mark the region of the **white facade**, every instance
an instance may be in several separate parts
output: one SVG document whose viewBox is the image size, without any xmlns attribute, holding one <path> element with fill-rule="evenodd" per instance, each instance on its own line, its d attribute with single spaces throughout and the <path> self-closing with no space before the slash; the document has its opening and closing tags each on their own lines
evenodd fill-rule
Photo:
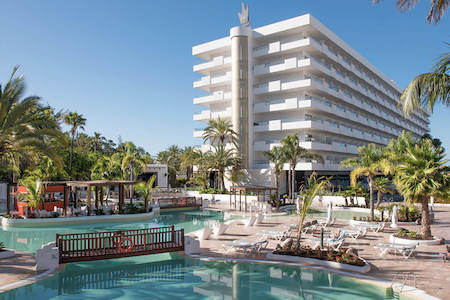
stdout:
<svg viewBox="0 0 450 300">
<path fill-rule="evenodd" d="M 201 112 L 194 114 L 194 120 L 204 122 L 219 117 L 233 121 L 237 116 L 233 112 L 233 84 L 232 72 L 233 68 L 232 45 L 233 32 L 244 27 L 248 33 L 248 96 L 248 162 L 250 174 L 268 174 L 264 171 L 270 168 L 269 162 L 262 154 L 262 150 L 268 150 L 277 145 L 287 135 L 297 133 L 300 139 L 300 145 L 314 153 L 320 154 L 325 160 L 324 164 L 313 161 L 299 161 L 295 170 L 304 171 L 318 170 L 334 172 L 339 170 L 339 161 L 357 154 L 357 146 L 369 143 L 385 145 L 404 130 L 411 131 L 417 138 L 429 131 L 429 123 L 427 117 L 417 114 L 404 118 L 397 104 L 401 89 L 310 14 L 297 17 L 254 29 L 243 25 L 233 28 L 229 36 L 192 47 L 192 54 L 206 61 L 193 66 L 193 71 L 201 74 L 201 78 L 193 83 L 194 88 L 205 91 L 202 96 L 194 98 L 194 104 L 204 107 Z M 194 137 L 202 137 L 202 130 L 198 129 L 194 131 Z M 261 184 L 270 183 L 270 176 L 266 176 L 266 182 L 257 181 Z"/>
<path fill-rule="evenodd" d="M 149 177 L 145 179 L 147 180 L 153 175 L 157 176 L 156 177 L 155 186 L 157 186 L 161 188 L 167 188 L 168 186 L 168 166 L 164 164 L 147 164 L 146 168 L 143 173 L 142 176 L 147 177 Z"/>
</svg>

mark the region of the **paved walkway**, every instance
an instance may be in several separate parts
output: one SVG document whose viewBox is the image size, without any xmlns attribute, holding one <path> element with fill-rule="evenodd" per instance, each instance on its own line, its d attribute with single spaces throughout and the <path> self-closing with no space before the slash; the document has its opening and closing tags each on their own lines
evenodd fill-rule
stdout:
<svg viewBox="0 0 450 300">
<path fill-rule="evenodd" d="M 404 275 L 409 274 L 410 278 L 406 285 L 415 286 L 414 275 L 417 288 L 424 290 L 431 295 L 443 299 L 450 299 L 450 262 L 444 263 L 441 255 L 446 251 L 445 245 L 427 246 L 419 246 L 416 255 L 408 259 L 390 254 L 380 257 L 379 251 L 373 247 L 380 243 L 389 241 L 389 235 L 399 230 L 388 228 L 378 233 L 370 232 L 363 238 L 355 240 L 348 239 L 344 247 L 351 247 L 357 249 L 360 255 L 372 265 L 372 269 L 367 275 L 391 281 L 396 273 L 400 275 L 396 281 L 401 281 Z M 263 223 L 257 226 L 247 227 L 243 225 L 233 225 L 228 228 L 225 234 L 216 239 L 201 241 L 201 255 L 218 257 L 241 258 L 246 257 L 242 253 L 231 251 L 229 247 L 224 246 L 235 240 L 240 239 L 256 241 L 260 239 L 259 231 L 266 230 L 283 230 L 290 224 L 298 223 L 298 217 L 278 216 L 266 218 Z M 450 208 L 436 208 L 435 213 L 436 222 L 432 226 L 432 232 L 435 236 L 444 237 L 450 244 Z M 276 247 L 277 241 L 271 240 L 267 248 L 262 250 L 261 254 L 250 256 L 255 259 L 265 259 L 265 255 Z M 339 221 L 329 229 L 336 232 L 339 228 L 349 228 L 348 221 Z M 404 226 L 410 230 L 421 230 L 418 225 Z M 303 235 L 303 239 L 306 244 L 309 235 Z"/>
</svg>

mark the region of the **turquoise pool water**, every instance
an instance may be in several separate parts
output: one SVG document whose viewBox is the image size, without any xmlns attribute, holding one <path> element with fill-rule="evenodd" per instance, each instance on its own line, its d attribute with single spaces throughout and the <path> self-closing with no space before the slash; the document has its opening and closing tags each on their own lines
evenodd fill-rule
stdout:
<svg viewBox="0 0 450 300">
<path fill-rule="evenodd" d="M 147 221 L 142 221 L 122 223 L 84 223 L 77 225 L 66 225 L 59 227 L 45 227 L 23 228 L 17 228 L 11 227 L 0 229 L 0 240 L 4 243 L 6 248 L 18 250 L 34 252 L 44 244 L 55 240 L 57 233 L 74 233 L 87 232 L 110 231 L 129 229 L 136 229 L 153 227 L 170 225 L 174 224 L 176 228 L 184 228 L 185 232 L 189 232 L 200 229 L 206 224 L 210 224 L 224 220 L 223 214 L 215 211 L 206 211 L 196 210 L 192 211 L 165 213 L 162 213 L 155 219 Z"/>
<path fill-rule="evenodd" d="M 274 299 L 386 299 L 386 290 L 374 285 L 363 283 L 347 277 L 321 271 L 289 266 L 277 266 L 261 264 L 213 262 L 181 257 L 173 254 L 154 255 L 99 261 L 67 264 L 61 272 L 44 280 L 0 294 L 0 300 L 67 299 L 106 299 L 110 300 L 149 299 L 253 299 L 259 300 Z M 212 223 L 223 220 L 223 214 L 212 211 L 190 211 L 186 212 L 164 213 L 157 219 L 146 223 L 108 224 L 87 224 L 50 229 L 46 228 L 0 231 L 0 240 L 6 240 L 7 246 L 18 249 L 34 251 L 43 244 L 54 239 L 56 232 L 72 232 L 95 231 L 140 228 L 173 224 L 178 228 L 182 227 L 188 232 L 201 228 L 207 223 Z"/>
</svg>

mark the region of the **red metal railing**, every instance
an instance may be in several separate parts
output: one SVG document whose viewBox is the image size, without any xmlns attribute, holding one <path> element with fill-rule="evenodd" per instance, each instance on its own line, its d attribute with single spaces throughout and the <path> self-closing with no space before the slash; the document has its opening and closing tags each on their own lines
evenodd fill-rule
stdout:
<svg viewBox="0 0 450 300">
<path fill-rule="evenodd" d="M 81 233 L 71 234 L 57 234 L 56 239 L 59 252 L 59 262 L 62 263 L 107 259 L 167 252 L 184 251 L 184 229 L 175 230 L 173 225 L 168 227 L 164 227 L 108 232 Z"/>
</svg>

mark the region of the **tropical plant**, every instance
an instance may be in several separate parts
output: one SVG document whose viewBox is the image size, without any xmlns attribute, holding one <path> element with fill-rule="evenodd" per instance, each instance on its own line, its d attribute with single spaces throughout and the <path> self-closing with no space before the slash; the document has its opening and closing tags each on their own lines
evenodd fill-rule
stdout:
<svg viewBox="0 0 450 300">
<path fill-rule="evenodd" d="M 220 118 L 209 120 L 208 125 L 204 130 L 203 137 L 204 142 L 209 141 L 211 145 L 223 146 L 227 143 L 231 143 L 237 147 L 238 145 L 238 136 L 236 132 L 232 129 L 232 125 L 230 122 L 219 117 Z"/>
<path fill-rule="evenodd" d="M 97 151 L 102 150 L 102 149 L 107 142 L 106 138 L 99 133 L 98 132 L 94 132 L 94 135 L 91 137 L 90 142 L 90 149 L 95 153 L 97 153 Z"/>
<path fill-rule="evenodd" d="M 33 176 L 31 176 L 24 179 L 20 180 L 20 184 L 26 187 L 27 191 L 27 193 L 22 195 L 22 197 L 28 202 L 26 206 L 34 208 L 39 208 L 43 201 L 41 190 L 41 187 L 40 180 Z"/>
<path fill-rule="evenodd" d="M 137 193 L 144 199 L 144 204 L 146 211 L 147 213 L 148 211 L 148 204 L 150 200 L 151 202 L 153 192 L 156 187 L 154 185 L 156 178 L 155 174 L 146 182 L 142 182 L 138 184 L 137 184 L 135 188 Z"/>
<path fill-rule="evenodd" d="M 299 140 L 297 134 L 292 134 L 294 135 L 289 135 L 284 138 L 281 142 L 282 152 L 285 159 L 289 164 L 290 173 L 289 180 L 289 197 L 294 201 L 295 183 L 295 167 L 299 159 L 315 159 L 323 163 L 323 158 L 317 154 L 311 153 L 306 149 L 299 145 Z"/>
<path fill-rule="evenodd" d="M 450 187 L 449 176 L 450 168 L 445 164 L 449 161 L 444 159 L 445 153 L 440 149 L 436 149 L 429 139 L 424 139 L 415 144 L 409 144 L 406 148 L 402 163 L 398 167 L 396 185 L 398 190 L 403 196 L 406 202 L 413 203 L 420 203 L 422 208 L 422 218 L 421 222 L 422 228 L 422 235 L 426 238 L 431 238 L 431 233 L 430 220 L 428 203 L 429 197 L 442 193 L 448 193 Z"/>
<path fill-rule="evenodd" d="M 180 156 L 180 166 L 181 168 L 186 170 L 186 180 L 189 182 L 192 176 L 193 172 L 193 168 L 195 163 L 195 159 L 196 155 L 194 147 L 185 147 L 182 151 L 181 155 Z"/>
<path fill-rule="evenodd" d="M 450 68 L 450 53 L 447 53 L 439 58 L 432 71 L 428 73 L 420 74 L 414 78 L 403 92 L 400 98 L 399 105 L 401 105 L 404 113 L 408 115 L 415 111 L 423 113 L 427 111 L 432 111 L 436 103 L 441 103 L 448 107 L 450 104 L 450 76 L 449 72 Z"/>
<path fill-rule="evenodd" d="M 302 199 L 302 206 L 300 212 L 300 217 L 298 225 L 297 241 L 296 243 L 298 249 L 300 246 L 301 237 L 303 226 L 304 221 L 314 198 L 322 193 L 326 187 L 330 182 L 328 178 L 324 177 L 317 178 L 316 172 L 313 172 L 307 181 L 307 185 L 302 185 L 300 189 L 300 195 Z"/>
<path fill-rule="evenodd" d="M 212 151 L 205 152 L 205 153 L 200 150 L 196 149 L 194 152 L 195 156 L 194 157 L 194 162 L 197 167 L 197 171 L 193 174 L 192 179 L 188 182 L 191 183 L 201 186 L 205 189 L 207 189 L 208 184 L 209 180 L 209 176 L 211 169 L 212 162 L 211 161 Z"/>
<path fill-rule="evenodd" d="M 449 5 L 448 0 L 431 0 L 431 2 L 427 17 L 426 19 L 428 23 L 432 23 L 437 24 L 439 23 L 442 16 L 447 12 Z M 405 12 L 408 11 L 416 5 L 419 0 L 397 0 L 396 5 L 401 12 Z M 381 0 L 373 0 L 374 4 L 381 2 Z"/>
<path fill-rule="evenodd" d="M 284 165 L 287 161 L 287 160 L 281 147 L 276 146 L 269 150 L 264 151 L 263 153 L 269 160 L 272 164 L 273 166 L 273 170 L 275 177 L 276 186 L 277 190 L 276 195 L 276 203 L 278 209 L 280 204 L 278 190 L 279 192 L 279 183 L 280 177 L 282 173 Z"/>
<path fill-rule="evenodd" d="M 218 175 L 219 184 L 219 188 L 226 191 L 225 184 L 225 172 L 231 168 L 240 166 L 240 161 L 235 153 L 235 149 L 226 149 L 224 145 L 220 145 L 214 148 L 214 150 L 210 154 L 211 165 L 213 169 L 217 171 Z"/>
<path fill-rule="evenodd" d="M 168 175 L 169 183 L 172 187 L 176 186 L 176 183 L 177 173 L 180 169 L 180 160 L 181 150 L 178 146 L 174 145 L 171 145 L 167 150 L 159 152 L 157 155 L 157 159 L 160 163 L 165 164 L 168 166 Z"/>
<path fill-rule="evenodd" d="M 62 160 L 58 154 L 49 145 L 49 139 L 59 138 L 62 136 L 56 116 L 49 107 L 45 107 L 40 104 L 40 98 L 37 96 L 30 96 L 22 99 L 25 89 L 25 82 L 23 76 L 15 76 L 19 67 L 15 67 L 8 82 L 3 87 L 0 83 L 0 162 L 7 165 L 6 169 L 10 165 L 15 173 L 19 170 L 19 164 L 21 160 L 33 160 L 37 159 L 37 154 L 45 155 L 53 160 L 57 165 L 62 166 Z"/>
<path fill-rule="evenodd" d="M 70 112 L 64 116 L 64 123 L 71 126 L 70 132 L 71 138 L 70 158 L 69 169 L 69 173 L 70 179 L 72 176 L 73 154 L 74 142 L 77 130 L 80 129 L 84 130 L 84 127 L 86 123 L 86 119 L 81 115 L 83 114 L 79 114 L 76 112 Z"/>
<path fill-rule="evenodd" d="M 392 184 L 390 180 L 386 177 L 376 177 L 374 181 L 374 188 L 377 192 L 377 200 L 376 207 L 378 208 L 381 203 L 383 196 L 383 195 L 388 193 L 392 194 L 394 193 L 394 189 L 392 188 Z"/>
<path fill-rule="evenodd" d="M 358 178 L 362 176 L 366 176 L 369 188 L 370 206 L 370 216 L 373 221 L 374 217 L 374 180 L 377 175 L 382 174 L 383 167 L 382 163 L 384 162 L 385 155 L 382 148 L 378 147 L 374 144 L 367 144 L 369 145 L 362 146 L 358 148 L 359 157 L 349 158 L 341 162 L 341 167 L 347 168 L 349 167 L 354 169 L 350 172 L 351 184 L 354 186 L 356 183 Z"/>
</svg>

